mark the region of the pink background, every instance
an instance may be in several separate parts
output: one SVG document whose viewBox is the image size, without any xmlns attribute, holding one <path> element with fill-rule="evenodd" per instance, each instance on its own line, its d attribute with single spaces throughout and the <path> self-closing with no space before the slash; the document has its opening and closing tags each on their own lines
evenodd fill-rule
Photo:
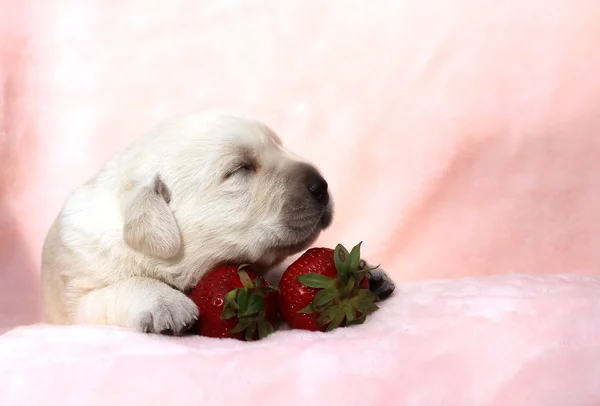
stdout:
<svg viewBox="0 0 600 406">
<path fill-rule="evenodd" d="M 271 125 L 292 149 L 317 163 L 328 178 L 337 204 L 337 219 L 319 243 L 329 245 L 362 241 L 366 256 L 390 270 L 397 281 L 501 273 L 599 273 L 600 253 L 600 3 L 595 0 L 513 0 L 295 1 L 154 1 L 0 0 L 0 329 L 37 320 L 40 251 L 45 233 L 68 193 L 94 173 L 108 157 L 162 119 L 187 111 L 210 107 L 231 107 L 249 111 Z"/>
</svg>

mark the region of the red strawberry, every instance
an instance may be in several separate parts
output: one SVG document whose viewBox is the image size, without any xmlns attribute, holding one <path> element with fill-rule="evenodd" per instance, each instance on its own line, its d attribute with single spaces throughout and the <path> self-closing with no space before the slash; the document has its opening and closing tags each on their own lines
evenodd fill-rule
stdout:
<svg viewBox="0 0 600 406">
<path fill-rule="evenodd" d="M 360 259 L 360 243 L 349 252 L 340 244 L 334 250 L 327 248 L 313 248 L 308 250 L 298 259 L 287 268 L 282 277 L 279 287 L 279 303 L 280 311 L 285 320 L 294 328 L 316 331 L 329 331 L 341 326 L 363 323 L 367 316 L 378 309 L 375 303 L 376 297 L 369 289 L 369 282 L 366 274 L 372 269 L 364 269 Z"/>
<path fill-rule="evenodd" d="M 241 340 L 250 341 L 263 338 L 274 331 L 274 326 L 278 319 L 277 289 L 269 284 L 245 265 L 240 266 L 224 266 L 216 269 L 206 274 L 191 292 L 190 297 L 199 308 L 199 319 L 194 330 L 201 335 L 211 337 L 236 338 Z"/>
</svg>

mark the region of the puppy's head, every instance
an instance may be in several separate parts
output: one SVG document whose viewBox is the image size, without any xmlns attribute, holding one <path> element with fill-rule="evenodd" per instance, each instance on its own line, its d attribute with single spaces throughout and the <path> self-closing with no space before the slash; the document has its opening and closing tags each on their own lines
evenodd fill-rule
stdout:
<svg viewBox="0 0 600 406">
<path fill-rule="evenodd" d="M 147 180 L 131 188 L 125 201 L 125 239 L 129 245 L 148 254 L 166 259 L 180 255 L 189 258 L 210 256 L 212 261 L 248 262 L 269 266 L 309 246 L 332 221 L 332 206 L 326 181 L 315 167 L 285 149 L 276 134 L 263 124 L 251 118 L 230 113 L 208 112 L 176 119 L 161 126 L 145 140 L 130 150 L 131 172 L 137 175 L 129 177 Z"/>
</svg>

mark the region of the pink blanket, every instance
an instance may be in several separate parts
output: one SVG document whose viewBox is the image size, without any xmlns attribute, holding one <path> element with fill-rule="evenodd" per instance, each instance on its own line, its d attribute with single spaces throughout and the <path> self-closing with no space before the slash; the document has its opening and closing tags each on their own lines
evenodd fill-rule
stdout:
<svg viewBox="0 0 600 406">
<path fill-rule="evenodd" d="M 3 406 L 160 405 L 220 406 L 233 404 L 306 406 L 312 404 L 335 406 L 403 405 L 436 406 L 591 406 L 600 404 L 600 277 L 514 275 L 404 284 L 364 325 L 338 330 L 327 334 L 296 331 L 280 331 L 264 340 L 252 343 L 196 337 L 178 338 L 144 335 L 112 328 L 31 326 L 14 330 L 0 337 L 0 401 Z"/>
<path fill-rule="evenodd" d="M 476 0 L 286 1 L 90 0 L 0 0 L 0 333 L 18 325 L 39 321 L 39 261 L 43 237 L 67 194 L 96 171 L 105 159 L 161 119 L 192 109 L 227 106 L 249 111 L 273 126 L 292 149 L 318 164 L 327 177 L 337 204 L 337 219 L 319 243 L 325 245 L 363 243 L 364 254 L 391 272 L 397 281 L 510 273 L 570 273 L 563 277 L 504 277 L 405 285 L 368 325 L 326 336 L 285 331 L 266 342 L 246 345 L 205 340 L 157 338 L 108 329 L 31 327 L 18 329 L 0 337 L 0 405 L 117 404 L 132 398 L 146 404 L 218 404 L 224 392 L 232 399 L 246 392 L 252 400 L 288 395 L 287 405 L 323 396 L 333 405 L 354 399 L 362 405 L 383 399 L 383 404 L 463 406 L 476 405 L 598 405 L 598 282 L 575 274 L 600 274 L 600 114 L 600 3 L 596 0 Z M 333 376 L 330 386 L 318 382 L 322 374 Z M 237 388 L 228 389 L 227 382 L 236 377 Z M 365 377 L 363 387 L 351 379 Z"/>
</svg>

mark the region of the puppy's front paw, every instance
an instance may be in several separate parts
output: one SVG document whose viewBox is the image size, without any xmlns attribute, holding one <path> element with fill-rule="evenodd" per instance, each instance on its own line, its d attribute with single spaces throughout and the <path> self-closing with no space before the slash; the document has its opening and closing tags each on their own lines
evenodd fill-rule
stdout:
<svg viewBox="0 0 600 406">
<path fill-rule="evenodd" d="M 378 301 L 384 300 L 391 296 L 395 289 L 395 284 L 383 269 L 378 268 L 368 272 L 367 274 L 369 281 L 369 288 L 377 297 Z M 360 266 L 364 268 L 373 268 L 363 260 L 361 260 Z"/>
<path fill-rule="evenodd" d="M 194 302 L 181 292 L 174 290 L 167 295 L 163 295 L 154 300 L 147 308 L 139 313 L 136 318 L 136 329 L 142 332 L 170 335 L 178 335 L 190 329 L 198 319 L 199 313 L 198 309 Z"/>
</svg>

